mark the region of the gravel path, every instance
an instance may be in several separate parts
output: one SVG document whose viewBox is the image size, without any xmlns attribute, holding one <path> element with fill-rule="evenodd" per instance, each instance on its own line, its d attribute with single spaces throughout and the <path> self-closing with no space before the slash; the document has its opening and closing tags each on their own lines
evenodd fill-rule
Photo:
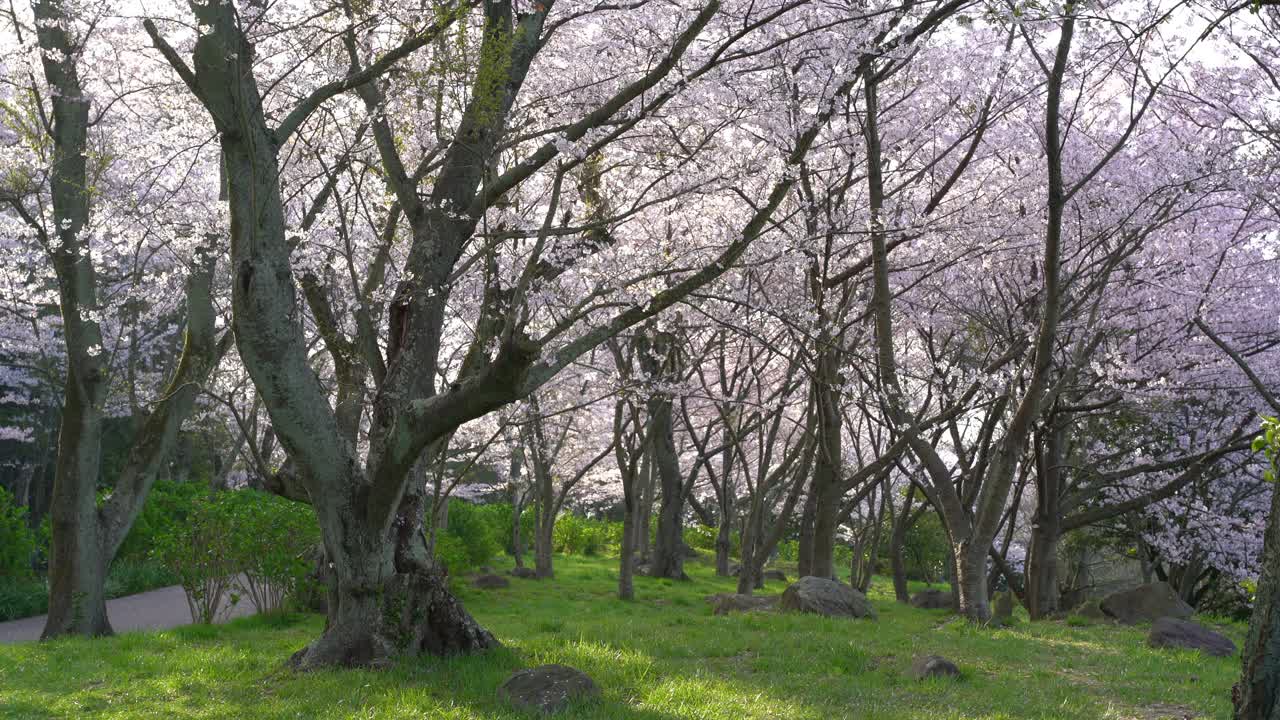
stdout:
<svg viewBox="0 0 1280 720">
<path fill-rule="evenodd" d="M 141 630 L 160 630 L 192 624 L 192 617 L 181 586 L 171 586 L 107 601 L 107 612 L 112 627 L 116 633 Z M 42 615 L 8 622 L 0 623 L 0 644 L 39 640 L 47 616 Z M 240 602 L 227 613 L 225 618 L 220 617 L 218 621 L 255 614 L 256 609 L 248 597 L 242 595 Z"/>
</svg>

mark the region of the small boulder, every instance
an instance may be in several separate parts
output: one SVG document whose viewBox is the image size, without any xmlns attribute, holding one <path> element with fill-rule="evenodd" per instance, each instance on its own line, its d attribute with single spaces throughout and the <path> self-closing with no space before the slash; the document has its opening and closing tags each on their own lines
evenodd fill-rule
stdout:
<svg viewBox="0 0 1280 720">
<path fill-rule="evenodd" d="M 500 575 L 492 574 L 483 574 L 475 577 L 472 581 L 472 586 L 479 589 L 490 589 L 507 588 L 510 584 L 508 579 Z"/>
<path fill-rule="evenodd" d="M 731 593 L 720 593 L 705 597 L 706 601 L 711 604 L 715 615 L 726 615 L 739 612 L 772 611 L 778 608 L 780 596 L 754 596 Z"/>
<path fill-rule="evenodd" d="M 961 675 L 958 667 L 952 662 L 941 656 L 935 655 L 925 655 L 914 657 L 908 674 L 911 678 L 920 681 L 930 678 L 957 678 Z"/>
<path fill-rule="evenodd" d="M 781 570 L 775 569 L 764 570 L 763 576 L 765 580 L 773 580 L 785 583 L 788 581 L 787 576 Z"/>
<path fill-rule="evenodd" d="M 740 575 L 741 571 L 741 565 L 738 563 L 733 563 L 729 565 L 728 571 L 730 576 L 736 577 Z"/>
<path fill-rule="evenodd" d="M 1192 621 L 1170 617 L 1156 619 L 1152 626 L 1148 639 L 1149 646 L 1156 648 L 1170 648 L 1197 649 L 1207 654 L 1218 657 L 1230 657 L 1238 651 L 1235 643 L 1228 637 Z"/>
<path fill-rule="evenodd" d="M 848 585 L 825 578 L 809 576 L 801 578 L 786 588 L 781 597 L 781 607 L 785 610 L 806 612 L 835 617 L 876 618 L 876 612 L 864 595 Z"/>
<path fill-rule="evenodd" d="M 1133 589 L 1112 594 L 1103 599 L 1100 604 L 1101 609 L 1106 615 L 1126 624 L 1134 624 L 1153 621 L 1163 617 L 1185 619 L 1192 616 L 1194 609 L 1182 600 L 1166 582 L 1156 582 L 1143 585 Z"/>
<path fill-rule="evenodd" d="M 557 664 L 549 664 L 516 672 L 499 687 L 499 697 L 520 709 L 535 710 L 545 713 L 555 713 L 564 709 L 572 700 L 599 696 L 600 690 L 589 676 L 574 668 Z"/>
<path fill-rule="evenodd" d="M 532 568 L 526 567 L 517 567 L 510 570 L 509 573 L 512 576 L 527 579 L 537 579 L 536 571 Z"/>
<path fill-rule="evenodd" d="M 910 598 L 910 605 L 917 608 L 928 609 L 952 609 L 952 594 L 942 590 L 934 588 L 930 588 L 917 593 Z"/>
</svg>

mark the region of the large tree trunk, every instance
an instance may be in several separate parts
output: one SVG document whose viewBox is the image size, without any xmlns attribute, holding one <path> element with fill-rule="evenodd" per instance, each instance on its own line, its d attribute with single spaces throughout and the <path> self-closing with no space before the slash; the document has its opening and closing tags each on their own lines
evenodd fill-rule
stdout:
<svg viewBox="0 0 1280 720">
<path fill-rule="evenodd" d="M 1026 563 L 1026 597 L 1028 610 L 1032 620 L 1044 619 L 1058 612 L 1060 603 L 1057 554 L 1061 533 L 1062 510 L 1061 506 L 1062 482 L 1062 462 L 1064 429 L 1056 425 L 1051 415 L 1047 431 L 1037 438 L 1038 444 L 1036 481 L 1037 485 L 1037 504 L 1032 523 L 1031 543 Z"/>
<path fill-rule="evenodd" d="M 535 461 L 535 477 L 537 484 L 536 498 L 537 508 L 535 531 L 535 573 L 538 578 L 550 578 L 554 576 L 552 560 L 552 547 L 555 518 L 555 497 L 553 479 L 550 468 Z"/>
<path fill-rule="evenodd" d="M 977 622 L 987 622 L 991 617 L 990 599 L 988 594 L 987 577 L 987 551 L 990 545 L 966 541 L 953 546 L 956 570 L 955 586 L 958 596 L 958 612 L 970 620 Z"/>
<path fill-rule="evenodd" d="M 300 670 L 328 667 L 374 667 L 386 664 L 396 655 L 446 655 L 476 652 L 499 646 L 499 642 L 473 619 L 447 589 L 447 575 L 429 555 L 422 530 L 423 506 L 420 492 L 412 492 L 403 499 L 389 538 L 382 530 L 369 528 L 363 519 L 338 503 L 325 503 L 317 508 L 331 569 L 326 625 L 322 636 L 292 656 L 290 666 Z"/>
<path fill-rule="evenodd" d="M 105 577 L 108 563 L 96 502 L 96 491 L 101 449 L 101 413 L 83 398 L 76 388 L 76 383 L 68 381 L 59 439 L 59 449 L 51 510 L 52 534 L 49 563 L 49 609 L 42 639 L 66 635 L 102 636 L 112 634 L 105 607 Z"/>
<path fill-rule="evenodd" d="M 814 465 L 812 492 L 815 502 L 814 507 L 809 574 L 825 578 L 836 576 L 833 561 L 836 532 L 839 524 L 843 484 L 841 477 L 842 451 L 842 415 L 839 405 L 838 354 L 833 346 L 820 356 L 814 384 L 818 424 L 818 439 Z M 830 345 L 831 339 L 823 339 Z"/>
<path fill-rule="evenodd" d="M 760 492 L 758 488 L 756 494 L 752 497 L 750 509 L 744 521 L 743 531 L 741 537 L 741 560 L 737 586 L 737 594 L 750 595 L 756 586 L 757 577 L 761 575 L 756 567 L 764 564 L 758 560 L 756 555 L 757 547 L 757 539 L 763 528 L 763 514 L 762 503 L 759 497 Z"/>
<path fill-rule="evenodd" d="M 1061 593 L 1059 588 L 1058 567 L 1058 547 L 1060 539 L 1060 526 L 1056 519 L 1038 516 L 1032 527 L 1031 542 L 1026 563 L 1026 596 L 1028 609 L 1031 619 L 1036 620 L 1049 618 L 1059 611 Z"/>
<path fill-rule="evenodd" d="M 1233 692 L 1235 720 L 1280 720 L 1280 492 L 1274 486 L 1269 517 L 1265 533 L 1260 575 L 1256 591 L 1252 613 L 1242 655 L 1242 675 Z"/>
<path fill-rule="evenodd" d="M 684 571 L 683 514 L 684 503 L 683 482 L 674 445 L 674 436 L 672 402 L 669 396 L 663 395 L 650 400 L 649 407 L 651 448 L 655 473 L 661 483 L 661 503 L 659 511 L 657 532 L 650 564 L 649 574 L 654 577 L 662 577 L 679 580 L 688 578 Z"/>
</svg>

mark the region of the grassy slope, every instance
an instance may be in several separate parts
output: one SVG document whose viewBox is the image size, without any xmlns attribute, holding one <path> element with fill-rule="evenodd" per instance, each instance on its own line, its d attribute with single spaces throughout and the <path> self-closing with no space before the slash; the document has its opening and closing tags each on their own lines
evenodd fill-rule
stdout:
<svg viewBox="0 0 1280 720">
<path fill-rule="evenodd" d="M 1238 673 L 1239 660 L 1147 649 L 1143 629 L 1069 623 L 1025 623 L 994 632 L 947 620 L 946 612 L 918 610 L 894 604 L 885 580 L 871 591 L 881 617 L 876 622 L 789 615 L 712 616 L 702 597 L 732 588 L 705 566 L 691 567 L 692 583 L 637 578 L 638 601 L 624 604 L 614 598 L 615 560 L 556 558 L 558 577 L 551 583 L 514 579 L 509 590 L 462 592 L 466 605 L 506 644 L 503 650 L 480 657 L 408 660 L 389 672 L 341 671 L 297 675 L 281 670 L 282 661 L 321 630 L 322 619 L 311 616 L 247 619 L 222 627 L 198 627 L 100 640 L 0 646 L 0 718 L 496 718 L 520 716 L 497 700 L 495 689 L 514 669 L 556 661 L 586 670 L 605 691 L 601 702 L 573 708 L 566 717 L 662 720 L 673 718 L 788 718 L 837 719 L 1154 718 L 1193 713 L 1197 717 L 1230 718 L 1229 690 Z M 938 653 L 954 660 L 966 675 L 960 682 L 913 682 L 903 677 L 913 653 Z M 1239 643 L 1241 627 L 1227 628 Z"/>
</svg>

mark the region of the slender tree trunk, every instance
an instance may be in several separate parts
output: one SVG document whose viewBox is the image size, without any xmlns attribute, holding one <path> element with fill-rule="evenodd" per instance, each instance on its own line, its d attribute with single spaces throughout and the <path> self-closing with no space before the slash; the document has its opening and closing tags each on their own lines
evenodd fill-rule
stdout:
<svg viewBox="0 0 1280 720">
<path fill-rule="evenodd" d="M 620 552 L 618 596 L 622 600 L 634 600 L 634 576 L 636 537 L 637 528 L 636 517 L 637 516 L 634 499 L 634 479 L 629 480 L 624 476 L 624 506 L 623 527 Z"/>
<path fill-rule="evenodd" d="M 524 542 L 521 520 L 525 498 L 522 490 L 523 456 L 523 450 L 522 446 L 516 446 L 511 453 L 509 473 L 510 493 L 512 512 L 512 529 L 511 540 L 514 563 L 517 568 L 523 568 Z"/>
<path fill-rule="evenodd" d="M 654 464 L 652 458 L 652 450 L 647 450 L 642 463 L 640 478 L 640 500 L 637 510 L 637 529 L 636 539 L 637 556 L 640 563 L 647 564 L 651 561 L 652 519 L 656 488 Z"/>
<path fill-rule="evenodd" d="M 523 497 L 522 493 L 516 492 L 514 498 L 513 503 L 512 542 L 514 562 L 517 568 L 524 568 L 523 558 L 524 554 L 524 539 L 522 531 Z"/>
<path fill-rule="evenodd" d="M 904 553 L 904 548 L 907 534 L 916 519 L 912 512 L 912 508 L 916 488 L 914 483 L 909 489 L 901 512 L 895 517 L 890 540 L 889 550 L 895 596 L 897 602 L 905 604 L 909 603 L 910 598 Z"/>
<path fill-rule="evenodd" d="M 751 499 L 750 508 L 745 519 L 741 540 L 741 560 L 737 586 L 737 593 L 750 596 L 756 585 L 757 565 L 761 565 L 756 556 L 757 544 L 757 538 L 762 529 L 763 507 L 759 487 Z"/>
<path fill-rule="evenodd" d="M 798 545 L 797 572 L 800 577 L 813 576 L 814 558 L 814 544 L 817 508 L 817 481 L 816 474 L 809 481 L 803 508 L 801 512 Z"/>
<path fill-rule="evenodd" d="M 716 548 L 716 574 L 720 577 L 730 577 L 730 570 L 732 546 L 732 527 L 734 520 L 732 513 L 732 504 L 722 507 L 721 517 L 718 526 L 715 544 Z"/>
<path fill-rule="evenodd" d="M 552 555 L 553 535 L 555 519 L 552 512 L 547 511 L 544 507 L 540 507 L 538 513 L 538 522 L 536 530 L 535 547 L 535 573 L 538 578 L 554 578 L 554 572 Z"/>
</svg>

